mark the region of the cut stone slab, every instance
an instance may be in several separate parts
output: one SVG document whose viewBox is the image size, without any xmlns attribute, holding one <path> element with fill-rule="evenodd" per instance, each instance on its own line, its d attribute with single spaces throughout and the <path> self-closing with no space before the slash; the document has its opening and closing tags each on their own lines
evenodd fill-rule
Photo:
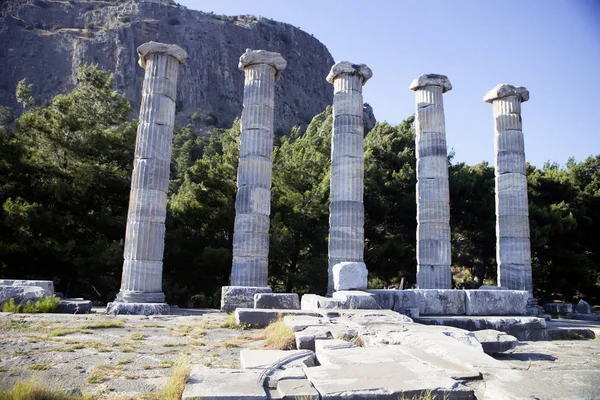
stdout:
<svg viewBox="0 0 600 400">
<path fill-rule="evenodd" d="M 91 301 L 87 300 L 66 298 L 67 299 L 61 299 L 58 309 L 58 313 L 77 314 L 86 314 L 91 312 L 93 305 Z"/>
<path fill-rule="evenodd" d="M 583 314 L 592 314 L 592 309 L 590 305 L 590 304 L 583 300 L 580 300 L 578 304 L 574 307 L 573 311 L 576 313 Z"/>
<path fill-rule="evenodd" d="M 544 310 L 549 313 L 556 314 L 567 314 L 572 313 L 573 309 L 573 305 L 570 303 L 547 303 L 543 305 Z"/>
<path fill-rule="evenodd" d="M 475 331 L 487 329 L 491 329 L 504 332 L 515 337 L 520 341 L 539 340 L 549 340 L 548 334 L 546 328 L 546 321 L 542 318 L 523 316 L 517 316 L 513 317 L 509 316 L 504 317 L 494 316 L 443 316 L 441 317 L 420 317 L 414 321 L 426 325 L 439 325 L 450 326 L 471 331 Z"/>
<path fill-rule="evenodd" d="M 311 367 L 315 365 L 315 359 L 313 351 L 301 350 L 290 350 L 286 351 L 282 350 L 258 350 L 244 349 L 240 351 L 240 358 L 242 369 L 266 369 L 275 366 L 274 368 L 278 368 L 279 365 L 286 369 L 295 367 L 306 366 Z"/>
<path fill-rule="evenodd" d="M 4 279 L 0 279 L 0 286 L 4 285 L 11 286 L 34 286 L 43 288 L 46 296 L 50 296 L 55 294 L 53 281 L 49 280 L 18 280 Z"/>
<path fill-rule="evenodd" d="M 320 400 L 320 395 L 308 379 L 280 379 L 277 384 L 277 392 L 282 400 L 294 399 L 305 400 Z"/>
<path fill-rule="evenodd" d="M 487 329 L 485 330 L 476 331 L 472 333 L 481 344 L 484 352 L 488 354 L 504 353 L 513 350 L 519 343 L 518 339 L 513 336 L 506 334 L 506 333 L 494 330 Z"/>
<path fill-rule="evenodd" d="M 133 303 L 113 302 L 109 302 L 107 305 L 106 313 L 116 315 L 166 315 L 170 314 L 170 306 L 166 303 Z"/>
<path fill-rule="evenodd" d="M 0 304 L 8 301 L 13 298 L 16 304 L 20 304 L 24 303 L 28 301 L 35 301 L 40 298 L 46 296 L 46 291 L 41 287 L 37 286 L 33 286 L 7 285 L 0 285 Z"/>
<path fill-rule="evenodd" d="M 250 308 L 254 307 L 254 295 L 257 293 L 272 293 L 272 289 L 268 287 L 259 287 L 237 286 L 223 286 L 221 293 L 221 311 L 228 313 L 232 312 L 237 308 Z"/>
<path fill-rule="evenodd" d="M 374 295 L 361 291 L 345 290 L 343 291 L 337 291 L 333 293 L 333 299 L 338 300 L 344 304 L 343 308 L 352 309 L 380 309 L 379 305 L 378 305 Z"/>
<path fill-rule="evenodd" d="M 210 368 L 194 365 L 191 370 L 190 377 L 183 393 L 182 400 L 231 400 L 235 399 L 254 400 L 262 400 L 266 398 L 266 392 L 258 380 L 263 370 L 242 369 L 244 370 Z"/>
<path fill-rule="evenodd" d="M 368 272 L 366 266 L 363 262 L 342 262 L 333 266 L 334 290 L 338 291 L 347 290 L 362 290 L 367 288 L 367 280 Z"/>
<path fill-rule="evenodd" d="M 316 311 L 322 309 L 339 309 L 343 307 L 343 302 L 322 296 L 311 294 L 304 294 L 301 299 L 301 310 Z"/>
<path fill-rule="evenodd" d="M 288 315 L 283 318 L 284 323 L 288 326 L 295 332 L 303 331 L 308 327 L 319 326 L 323 326 L 329 324 L 329 320 L 324 318 L 319 317 L 303 316 Z"/>
<path fill-rule="evenodd" d="M 353 348 L 358 347 L 353 344 L 349 342 L 343 340 L 335 339 L 331 339 L 329 340 L 315 340 L 315 354 L 320 354 L 324 352 L 336 350 L 349 348 Z"/>
<path fill-rule="evenodd" d="M 257 328 L 263 328 L 267 326 L 272 322 L 276 321 L 278 318 L 288 316 L 286 315 L 305 316 L 317 317 L 321 315 L 313 311 L 281 309 L 264 309 L 242 308 L 237 308 L 235 311 L 236 324 L 251 326 Z"/>
<path fill-rule="evenodd" d="M 527 303 L 529 296 L 529 291 L 503 290 L 484 290 L 479 289 L 475 290 L 465 290 L 466 315 L 524 315 L 526 312 Z"/>
<path fill-rule="evenodd" d="M 308 368 L 304 370 L 308 378 L 320 394 L 322 400 L 333 399 L 397 399 L 403 397 L 413 397 L 422 396 L 428 392 L 437 398 L 468 399 L 473 399 L 473 391 L 456 381 L 450 378 L 443 372 L 422 364 L 416 364 L 413 360 L 388 363 L 369 364 L 365 369 L 365 364 L 345 365 L 330 365 Z"/>
<path fill-rule="evenodd" d="M 416 289 L 411 291 L 415 294 L 420 316 L 441 315 L 462 315 L 466 314 L 465 290 L 440 289 Z"/>
<path fill-rule="evenodd" d="M 333 339 L 333 335 L 329 328 L 325 327 L 309 327 L 299 332 L 295 332 L 296 346 L 299 350 L 303 349 L 308 350 L 315 351 L 315 340 L 324 340 Z"/>
<path fill-rule="evenodd" d="M 259 309 L 293 309 L 300 310 L 300 303 L 299 299 L 298 294 L 292 293 L 256 293 L 254 296 L 254 308 Z"/>
</svg>

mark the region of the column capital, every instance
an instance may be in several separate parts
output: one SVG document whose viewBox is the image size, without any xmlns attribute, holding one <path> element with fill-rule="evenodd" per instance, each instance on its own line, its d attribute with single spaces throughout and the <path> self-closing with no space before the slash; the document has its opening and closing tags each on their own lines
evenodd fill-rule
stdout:
<svg viewBox="0 0 600 400">
<path fill-rule="evenodd" d="M 242 71 L 251 65 L 262 64 L 266 64 L 274 68 L 276 72 L 275 75 L 275 80 L 279 79 L 281 73 L 287 67 L 287 61 L 282 57 L 280 53 L 270 52 L 263 50 L 258 50 L 246 49 L 246 52 L 240 56 L 238 67 Z"/>
<path fill-rule="evenodd" d="M 452 90 L 452 86 L 447 76 L 438 74 L 424 74 L 413 80 L 409 86 L 409 90 L 415 91 L 423 88 L 427 86 L 442 86 L 442 93 Z"/>
<path fill-rule="evenodd" d="M 333 65 L 329 73 L 326 78 L 328 82 L 333 84 L 334 80 L 340 75 L 345 74 L 352 76 L 360 76 L 362 86 L 365 85 L 368 80 L 373 76 L 372 71 L 367 65 L 363 64 L 354 64 L 350 62 L 346 61 L 340 61 Z"/>
<path fill-rule="evenodd" d="M 180 47 L 176 45 L 172 44 L 167 44 L 151 41 L 138 46 L 137 50 L 139 58 L 138 63 L 142 68 L 146 68 L 147 57 L 151 54 L 157 53 L 167 55 L 172 57 L 176 59 L 181 64 L 185 63 L 188 56 L 187 52 Z"/>
<path fill-rule="evenodd" d="M 522 102 L 529 101 L 529 91 L 525 87 L 519 86 L 518 87 L 508 84 L 499 84 L 485 94 L 484 99 L 483 97 L 484 102 L 492 103 L 493 101 L 498 99 L 513 96 L 517 96 Z"/>
</svg>

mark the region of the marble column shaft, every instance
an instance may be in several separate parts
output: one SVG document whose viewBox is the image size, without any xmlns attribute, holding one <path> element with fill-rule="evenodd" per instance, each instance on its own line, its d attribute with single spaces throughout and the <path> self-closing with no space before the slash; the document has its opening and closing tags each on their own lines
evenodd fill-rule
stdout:
<svg viewBox="0 0 600 400">
<path fill-rule="evenodd" d="M 417 211 L 417 285 L 420 289 L 450 289 L 452 285 L 451 262 L 451 245 L 448 170 L 443 94 L 453 88 L 445 75 L 425 74 L 414 80 L 409 87 L 415 92 L 416 108 L 415 128 L 416 132 L 417 183 L 416 187 Z"/>
<path fill-rule="evenodd" d="M 268 282 L 268 264 L 273 138 L 274 101 L 275 83 L 288 63 L 277 53 L 249 49 L 240 57 L 239 68 L 245 72 L 244 93 L 241 127 L 237 184 L 236 211 L 233 242 L 233 260 L 231 278 L 231 286 L 266 287 Z"/>
<path fill-rule="evenodd" d="M 496 226 L 497 246 L 496 251 L 498 267 L 498 285 L 515 290 L 528 290 L 532 295 L 532 280 L 530 238 L 525 152 L 524 151 L 524 139 L 522 131 L 521 104 L 529 99 L 529 93 L 526 88 L 502 84 L 496 86 L 485 95 L 484 101 L 491 103 L 493 107 L 495 140 L 495 176 Z"/>
<path fill-rule="evenodd" d="M 149 42 L 138 47 L 140 59 L 139 63 L 145 71 L 139 126 L 137 132 L 124 250 L 124 261 L 120 294 L 119 292 L 116 302 L 160 303 L 164 302 L 165 297 L 162 291 L 162 275 L 167 197 L 175 109 L 177 78 L 179 65 L 185 62 L 188 54 L 178 46 L 153 42 Z"/>
<path fill-rule="evenodd" d="M 358 65 L 343 61 L 335 64 L 326 79 L 334 85 L 333 113 L 334 114 L 331 152 L 330 203 L 328 258 L 328 294 L 332 294 L 334 284 L 332 270 L 333 266 L 341 262 L 363 262 L 364 250 L 364 208 L 363 203 L 364 181 L 364 135 L 362 87 L 372 75 L 372 71 L 364 64 Z"/>
</svg>

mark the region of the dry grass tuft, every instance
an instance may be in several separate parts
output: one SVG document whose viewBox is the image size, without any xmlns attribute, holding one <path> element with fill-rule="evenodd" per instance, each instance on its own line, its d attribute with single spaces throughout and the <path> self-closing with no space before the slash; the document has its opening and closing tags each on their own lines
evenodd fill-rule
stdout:
<svg viewBox="0 0 600 400">
<path fill-rule="evenodd" d="M 104 382 L 120 376 L 123 370 L 123 366 L 107 365 L 99 365 L 94 368 L 86 380 L 88 383 L 95 384 Z"/>
<path fill-rule="evenodd" d="M 280 319 L 272 323 L 264 329 L 264 334 L 265 338 L 263 347 L 269 349 L 286 350 L 296 349 L 295 340 L 295 336 L 293 330 L 288 326 L 284 324 L 283 320 Z"/>
<path fill-rule="evenodd" d="M 96 400 L 98 396 L 84 395 L 74 395 L 62 390 L 56 390 L 43 387 L 40 383 L 34 380 L 27 380 L 29 381 L 17 382 L 12 388 L 0 392 L 0 400 Z"/>
</svg>

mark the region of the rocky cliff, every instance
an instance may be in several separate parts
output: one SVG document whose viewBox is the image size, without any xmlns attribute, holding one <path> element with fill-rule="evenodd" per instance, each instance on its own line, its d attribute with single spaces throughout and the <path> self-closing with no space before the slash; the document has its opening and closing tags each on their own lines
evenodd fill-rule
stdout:
<svg viewBox="0 0 600 400">
<path fill-rule="evenodd" d="M 139 108 L 144 70 L 137 65 L 136 47 L 145 42 L 154 41 L 177 44 L 188 52 L 189 60 L 179 71 L 177 119 L 180 124 L 191 123 L 197 132 L 205 131 L 213 125 L 229 126 L 236 117 L 241 115 L 244 73 L 237 68 L 238 58 L 248 48 L 280 52 L 289 63 L 276 87 L 275 132 L 286 133 L 293 125 L 309 123 L 312 117 L 332 102 L 332 86 L 326 82 L 325 77 L 333 63 L 332 57 L 325 46 L 312 36 L 293 26 L 264 18 L 249 16 L 227 17 L 191 10 L 166 0 L 145 1 L 129 0 L 90 1 L 74 0 L 7 0 L 0 7 L 0 105 L 8 106 L 16 116 L 22 111 L 15 98 L 15 88 L 18 81 L 24 78 L 34 86 L 33 93 L 38 103 L 45 103 L 56 94 L 70 90 L 75 84 L 76 69 L 84 63 L 96 63 L 115 74 L 115 88 L 126 95 L 136 110 Z"/>
</svg>

